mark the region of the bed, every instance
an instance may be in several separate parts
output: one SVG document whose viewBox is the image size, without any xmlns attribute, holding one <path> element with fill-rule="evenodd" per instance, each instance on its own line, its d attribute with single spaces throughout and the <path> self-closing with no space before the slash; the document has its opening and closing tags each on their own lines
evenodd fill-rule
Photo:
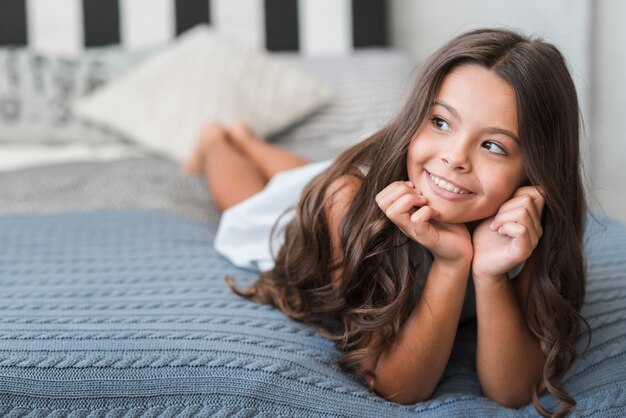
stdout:
<svg viewBox="0 0 626 418">
<path fill-rule="evenodd" d="M 243 284 L 256 278 L 253 271 L 238 269 L 217 254 L 212 245 L 219 217 L 201 178 L 182 174 L 178 160 L 120 134 L 82 125 L 64 136 L 60 130 L 31 146 L 50 151 L 75 147 L 76 138 L 91 132 L 90 142 L 79 146 L 93 151 L 88 158 L 58 158 L 34 165 L 10 166 L 0 176 L 0 417 L 199 417 L 210 416 L 265 417 L 371 417 L 537 416 L 532 404 L 517 410 L 504 408 L 482 396 L 475 370 L 476 322 L 471 321 L 460 326 L 451 358 L 432 400 L 407 407 L 386 401 L 368 391 L 361 382 L 337 368 L 335 347 L 308 327 L 290 320 L 275 309 L 243 300 L 230 292 L 223 281 L 227 274 Z M 414 66 L 403 54 L 387 48 L 371 47 L 340 55 L 305 55 L 292 52 L 281 53 L 281 58 L 325 83 L 333 93 L 327 103 L 268 136 L 270 140 L 318 161 L 333 156 L 380 126 L 395 111 Z M 576 416 L 625 416 L 626 408 L 626 226 L 590 210 L 587 223 L 585 246 L 589 276 L 588 291 L 583 313 L 593 327 L 591 345 L 567 375 L 564 386 L 578 401 Z M 17 153 L 13 147 L 24 138 L 5 126 L 0 132 L 0 153 Z M 543 404 L 554 407 L 554 399 L 544 395 Z M 106 75 L 115 78 L 114 64 Z M 143 49 L 141 57 L 156 53 Z M 125 152 L 103 152 L 114 148 Z"/>
</svg>

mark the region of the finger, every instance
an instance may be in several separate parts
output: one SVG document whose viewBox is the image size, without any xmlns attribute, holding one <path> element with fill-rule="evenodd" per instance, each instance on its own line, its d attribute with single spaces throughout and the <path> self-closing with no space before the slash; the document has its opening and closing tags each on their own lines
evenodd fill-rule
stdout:
<svg viewBox="0 0 626 418">
<path fill-rule="evenodd" d="M 538 242 L 541 237 L 543 230 L 539 224 L 526 212 L 526 208 L 518 208 L 498 215 L 492 224 L 491 230 L 499 230 L 505 225 L 509 224 L 520 225 L 526 229 L 532 242 Z"/>
<path fill-rule="evenodd" d="M 541 228 L 540 220 L 538 219 L 535 206 L 531 204 L 528 206 L 521 206 L 505 209 L 500 209 L 494 218 L 491 227 L 492 230 L 496 230 L 506 222 L 513 222 L 523 224 L 530 228 L 537 229 L 537 230 Z"/>
<path fill-rule="evenodd" d="M 536 197 L 541 196 L 541 194 L 538 186 L 530 185 L 526 186 L 522 186 L 517 188 L 513 195 L 514 196 L 518 196 L 524 194 L 528 194 L 532 196 L 532 197 Z"/>
<path fill-rule="evenodd" d="M 435 217 L 439 215 L 439 212 L 429 206 L 424 206 L 419 209 L 410 217 L 410 221 L 412 228 L 421 244 L 427 246 L 433 242 L 434 238 L 432 235 L 434 229 L 430 221 Z"/>
<path fill-rule="evenodd" d="M 535 206 L 541 215 L 543 208 L 545 204 L 545 199 L 542 188 L 539 186 L 524 186 L 517 189 L 513 196 L 515 197 L 523 195 L 527 195 L 531 197 Z"/>
<path fill-rule="evenodd" d="M 534 199 L 531 195 L 527 194 L 520 194 L 513 197 L 508 200 L 500 206 L 499 210 L 504 210 L 516 208 L 522 206 L 532 206 L 537 209 Z"/>
<path fill-rule="evenodd" d="M 541 210 L 538 209 L 536 204 L 532 197 L 528 194 L 524 193 L 512 198 L 506 202 L 500 207 L 496 216 L 501 213 L 512 210 L 515 210 L 519 208 L 526 208 L 529 212 L 534 221 L 535 227 L 539 230 L 541 223 Z M 501 225 L 497 225 L 498 228 Z"/>
<path fill-rule="evenodd" d="M 408 186 L 406 182 L 398 181 L 391 184 L 381 191 L 376 197 L 376 202 L 380 208 L 384 211 L 392 204 L 402 196 L 408 194 L 416 196 L 421 196 L 421 193 L 417 193 L 414 188 Z"/>
<path fill-rule="evenodd" d="M 390 201 L 392 200 L 387 201 L 377 202 L 380 209 L 387 215 L 390 208 L 394 207 L 398 201 L 403 201 L 401 202 L 410 201 L 409 209 L 412 207 L 421 207 L 427 203 L 427 198 L 423 196 L 418 195 L 411 193 L 407 193 L 400 196 L 396 200 Z"/>
<path fill-rule="evenodd" d="M 490 226 L 490 230 L 498 230 L 504 223 L 511 222 L 521 224 L 532 230 L 535 235 L 540 236 L 542 235 L 542 230 L 541 221 L 536 208 L 533 204 L 529 203 L 528 204 L 522 205 L 504 210 L 502 209 L 498 212 Z"/>
<path fill-rule="evenodd" d="M 406 226 L 410 221 L 410 217 L 416 205 L 422 202 L 423 198 L 412 194 L 405 194 L 399 198 L 384 211 L 385 215 L 396 224 L 401 223 Z"/>
<path fill-rule="evenodd" d="M 538 242 L 537 240 L 532 238 L 528 229 L 520 224 L 510 222 L 505 224 L 498 229 L 498 233 L 512 238 L 514 247 L 526 258 L 530 255 L 535 248 Z"/>
<path fill-rule="evenodd" d="M 403 188 L 401 182 L 397 181 L 390 184 L 377 194 L 375 199 L 379 206 L 384 203 L 386 207 L 390 204 L 385 202 L 391 202 L 396 200 L 402 194 L 402 190 L 408 191 L 406 183 Z"/>
<path fill-rule="evenodd" d="M 422 194 L 421 191 L 417 190 L 413 182 L 406 180 L 404 181 L 395 181 L 390 184 L 377 194 L 377 198 L 388 198 L 389 195 L 397 191 L 398 189 L 407 188 L 410 190 L 413 190 L 417 192 L 417 194 Z"/>
</svg>

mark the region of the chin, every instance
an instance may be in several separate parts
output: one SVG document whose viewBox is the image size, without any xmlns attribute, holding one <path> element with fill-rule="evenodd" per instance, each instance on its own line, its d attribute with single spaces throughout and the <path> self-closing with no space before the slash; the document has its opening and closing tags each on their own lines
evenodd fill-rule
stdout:
<svg viewBox="0 0 626 418">
<path fill-rule="evenodd" d="M 475 216 L 468 216 L 467 211 L 461 211 L 457 208 L 450 209 L 445 207 L 445 205 L 435 204 L 429 205 L 439 213 L 439 215 L 432 218 L 434 220 L 438 222 L 452 224 L 463 224 L 476 221 L 482 219 Z"/>
<path fill-rule="evenodd" d="M 464 224 L 472 221 L 472 219 L 466 219 L 466 217 L 455 215 L 449 215 L 442 213 L 439 216 L 431 218 L 434 220 L 438 222 L 450 224 Z"/>
</svg>

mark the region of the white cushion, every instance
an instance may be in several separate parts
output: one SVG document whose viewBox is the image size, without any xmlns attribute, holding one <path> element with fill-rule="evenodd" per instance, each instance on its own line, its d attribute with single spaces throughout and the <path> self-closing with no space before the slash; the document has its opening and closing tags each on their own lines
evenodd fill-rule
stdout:
<svg viewBox="0 0 626 418">
<path fill-rule="evenodd" d="M 138 142 L 181 161 L 189 157 L 197 140 L 199 132 L 205 122 L 215 120 L 227 123 L 236 120 L 246 122 L 258 135 L 267 136 L 293 124 L 330 101 L 332 95 L 328 86 L 283 60 L 266 53 L 248 48 L 218 36 L 206 25 L 200 25 L 179 37 L 177 41 L 118 78 L 110 82 L 75 104 L 75 111 L 78 115 L 117 130 Z"/>
</svg>

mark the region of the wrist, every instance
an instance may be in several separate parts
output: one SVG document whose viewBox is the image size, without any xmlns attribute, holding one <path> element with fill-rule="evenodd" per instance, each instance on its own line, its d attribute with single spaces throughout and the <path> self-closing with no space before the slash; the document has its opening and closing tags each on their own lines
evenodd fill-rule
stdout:
<svg viewBox="0 0 626 418">
<path fill-rule="evenodd" d="M 506 273 L 497 274 L 481 273 L 472 271 L 472 277 L 475 287 L 482 286 L 489 286 L 495 284 L 501 283 L 507 281 L 508 278 Z"/>
<path fill-rule="evenodd" d="M 469 259 L 463 258 L 452 260 L 434 257 L 432 268 L 430 269 L 434 268 L 441 271 L 446 273 L 446 275 L 453 277 L 461 277 L 467 279 L 469 276 L 471 268 L 471 258 Z"/>
</svg>

